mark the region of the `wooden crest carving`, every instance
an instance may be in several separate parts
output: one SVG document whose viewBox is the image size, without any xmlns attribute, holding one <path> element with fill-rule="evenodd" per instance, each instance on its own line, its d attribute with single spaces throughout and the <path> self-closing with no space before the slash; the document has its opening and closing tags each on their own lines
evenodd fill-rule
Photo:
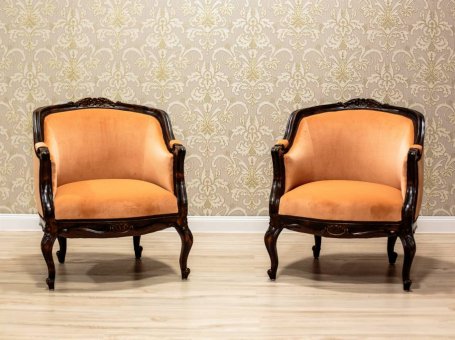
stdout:
<svg viewBox="0 0 455 340">
<path fill-rule="evenodd" d="M 348 108 L 379 108 L 383 106 L 383 105 L 375 100 L 371 99 L 356 98 L 348 101 L 344 103 L 342 103 L 342 106 Z"/>
<path fill-rule="evenodd" d="M 125 232 L 130 230 L 134 228 L 133 227 L 131 224 L 124 223 L 120 223 L 122 224 L 113 224 L 109 226 L 109 231 L 116 232 Z"/>
<path fill-rule="evenodd" d="M 80 107 L 114 107 L 115 103 L 108 99 L 106 98 L 101 97 L 97 98 L 85 98 L 78 101 L 74 103 L 75 106 Z"/>
<path fill-rule="evenodd" d="M 349 228 L 346 226 L 341 225 L 337 224 L 333 224 L 325 227 L 324 232 L 329 235 L 334 236 L 341 236 L 346 234 L 349 233 Z"/>
</svg>

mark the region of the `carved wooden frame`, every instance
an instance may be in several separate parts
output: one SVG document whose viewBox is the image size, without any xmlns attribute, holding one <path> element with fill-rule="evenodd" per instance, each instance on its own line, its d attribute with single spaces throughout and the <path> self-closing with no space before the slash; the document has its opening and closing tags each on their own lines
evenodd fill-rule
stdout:
<svg viewBox="0 0 455 340">
<path fill-rule="evenodd" d="M 47 115 L 66 111 L 91 108 L 107 108 L 125 111 L 130 111 L 153 116 L 158 120 L 161 126 L 164 139 L 169 151 L 173 156 L 173 170 L 174 192 L 177 198 L 178 213 L 162 215 L 148 216 L 136 218 L 83 220 L 56 220 L 54 209 L 51 162 L 49 149 L 43 145 L 34 151 L 39 160 L 39 193 L 42 205 L 41 225 L 44 233 L 41 244 L 42 252 L 48 268 L 48 277 L 45 281 L 50 289 L 54 289 L 55 281 L 55 267 L 52 254 L 53 244 L 57 238 L 61 249 L 57 253 L 57 258 L 61 264 L 65 261 L 67 238 L 100 238 L 133 236 L 133 244 L 136 258 L 140 259 L 142 252 L 140 241 L 141 235 L 172 227 L 176 229 L 180 236 L 182 244 L 180 255 L 180 266 L 182 279 L 187 279 L 190 271 L 187 265 L 187 259 L 193 243 L 193 237 L 187 222 L 188 205 L 184 175 L 184 160 L 186 151 L 183 145 L 175 143 L 171 147 L 170 142 L 174 137 L 169 117 L 165 111 L 144 106 L 111 101 L 105 98 L 85 98 L 75 102 L 38 108 L 33 113 L 33 135 L 35 144 L 44 141 L 44 120 Z"/>
<path fill-rule="evenodd" d="M 425 121 L 424 116 L 419 112 L 406 108 L 383 104 L 371 99 L 354 99 L 347 102 L 317 106 L 294 111 L 289 118 L 284 138 L 289 141 L 288 145 L 276 144 L 271 150 L 273 165 L 273 180 L 269 204 L 270 225 L 264 237 L 265 244 L 271 260 L 271 267 L 268 271 L 269 278 L 275 281 L 278 264 L 278 258 L 276 246 L 277 239 L 283 228 L 306 233 L 313 234 L 315 238 L 313 249 L 314 258 L 318 259 L 321 247 L 321 237 L 354 238 L 388 237 L 387 251 L 390 264 L 394 264 L 397 257 L 394 248 L 398 236 L 403 244 L 404 252 L 404 260 L 402 273 L 404 290 L 409 291 L 412 283 L 410 279 L 410 271 L 416 248 L 414 237 L 415 228 L 417 199 L 419 185 L 418 162 L 422 156 L 424 149 L 412 148 L 408 151 L 407 160 L 407 181 L 401 221 L 397 222 L 371 222 L 323 220 L 282 215 L 278 214 L 280 199 L 284 193 L 285 183 L 285 174 L 284 155 L 292 146 L 300 121 L 305 117 L 330 111 L 367 109 L 381 111 L 404 116 L 412 120 L 414 127 L 414 143 L 423 146 L 424 141 Z"/>
</svg>

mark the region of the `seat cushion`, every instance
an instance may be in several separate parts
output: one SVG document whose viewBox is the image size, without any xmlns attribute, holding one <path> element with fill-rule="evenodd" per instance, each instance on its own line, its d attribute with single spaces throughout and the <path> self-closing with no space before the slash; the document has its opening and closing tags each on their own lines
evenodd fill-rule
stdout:
<svg viewBox="0 0 455 340">
<path fill-rule="evenodd" d="M 340 180 L 326 180 L 307 183 L 287 192 L 281 197 L 279 209 L 279 214 L 293 216 L 327 220 L 352 221 L 400 221 L 403 202 L 401 191 L 399 189 L 381 184 L 360 181 Z"/>
<path fill-rule="evenodd" d="M 139 217 L 157 215 L 178 213 L 177 200 L 174 194 L 157 185 L 145 181 L 126 179 L 99 179 L 97 180 L 89 180 L 70 183 L 59 186 L 54 199 L 55 211 L 55 216 L 57 220 L 73 219 L 106 219 Z"/>
</svg>

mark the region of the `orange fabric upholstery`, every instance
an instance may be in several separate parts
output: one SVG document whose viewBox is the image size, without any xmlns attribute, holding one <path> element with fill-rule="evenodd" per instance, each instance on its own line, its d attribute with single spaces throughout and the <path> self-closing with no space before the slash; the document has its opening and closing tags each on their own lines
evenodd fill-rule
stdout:
<svg viewBox="0 0 455 340">
<path fill-rule="evenodd" d="M 55 209 L 55 216 L 57 220 L 76 219 L 106 219 L 140 217 L 147 216 L 178 213 L 177 200 L 174 194 L 152 183 L 138 180 L 124 179 L 97 179 L 70 183 L 59 186 L 56 193 L 54 201 Z"/>
<path fill-rule="evenodd" d="M 171 140 L 169 143 L 171 149 L 175 144 L 177 144 L 182 145 L 183 143 L 179 140 L 173 139 L 175 140 Z"/>
<path fill-rule="evenodd" d="M 54 113 L 46 117 L 44 123 L 44 142 L 49 146 L 50 154 L 54 158 L 59 189 L 66 184 L 80 181 L 107 178 L 124 178 L 141 180 L 153 183 L 169 191 L 173 192 L 173 157 L 167 148 L 159 121 L 151 116 L 135 112 L 101 108 L 93 108 Z"/>
<path fill-rule="evenodd" d="M 381 184 L 358 181 L 342 180 L 327 180 L 308 183 L 297 187 L 287 192 L 281 197 L 279 209 L 279 214 L 284 215 L 329 220 L 356 221 L 380 221 L 395 222 L 401 220 L 401 211 L 403 204 L 403 200 L 400 189 Z"/>
<path fill-rule="evenodd" d="M 303 184 L 317 181 L 330 180 L 348 180 L 369 182 L 382 184 L 405 191 L 406 180 L 402 175 L 403 165 L 407 158 L 407 153 L 414 140 L 414 127 L 411 120 L 403 116 L 380 111 L 364 109 L 360 110 L 345 110 L 321 113 L 303 118 L 299 125 L 293 144 L 284 157 L 285 165 L 285 193 Z"/>
<path fill-rule="evenodd" d="M 285 139 L 281 139 L 277 141 L 276 144 L 277 145 L 283 145 L 285 149 L 286 148 L 287 148 L 289 144 L 289 141 Z"/>
</svg>

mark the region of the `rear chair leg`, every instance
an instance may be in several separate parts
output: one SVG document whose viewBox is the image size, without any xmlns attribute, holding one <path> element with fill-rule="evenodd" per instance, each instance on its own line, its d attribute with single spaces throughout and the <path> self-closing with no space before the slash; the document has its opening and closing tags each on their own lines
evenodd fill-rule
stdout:
<svg viewBox="0 0 455 340">
<path fill-rule="evenodd" d="M 390 236 L 388 237 L 387 246 L 387 250 L 389 262 L 391 265 L 395 264 L 398 255 L 394 250 L 395 245 L 397 238 L 397 236 Z"/>
<path fill-rule="evenodd" d="M 64 263 L 65 261 L 66 254 L 67 248 L 67 238 L 58 236 L 58 240 L 60 248 L 56 253 L 58 260 L 60 263 Z"/>
<path fill-rule="evenodd" d="M 133 242 L 135 255 L 136 259 L 140 259 L 142 254 L 143 248 L 144 247 L 140 246 L 140 242 L 141 236 L 133 236 Z"/>
<path fill-rule="evenodd" d="M 315 235 L 314 234 L 315 244 L 312 248 L 314 257 L 316 259 L 320 258 L 319 257 L 321 248 L 321 236 Z"/>
</svg>

